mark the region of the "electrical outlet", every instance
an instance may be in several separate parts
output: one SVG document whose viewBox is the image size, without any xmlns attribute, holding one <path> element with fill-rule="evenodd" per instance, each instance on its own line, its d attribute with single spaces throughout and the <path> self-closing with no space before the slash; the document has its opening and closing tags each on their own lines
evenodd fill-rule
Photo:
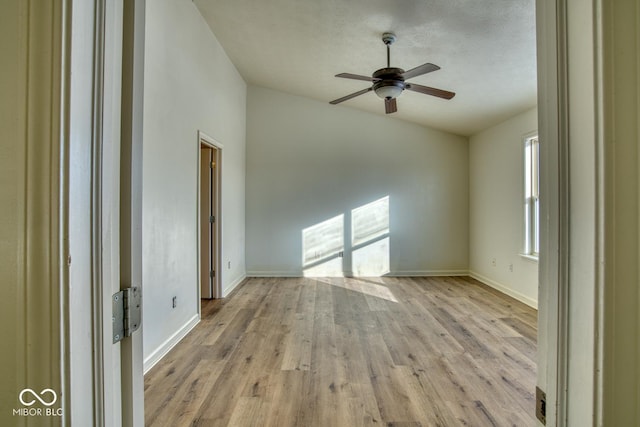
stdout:
<svg viewBox="0 0 640 427">
<path fill-rule="evenodd" d="M 509 265 L 509 271 L 512 272 L 513 272 L 513 265 L 511 262 Z"/>
<path fill-rule="evenodd" d="M 177 296 L 174 296 L 172 299 L 172 308 L 176 308 L 177 306 Z"/>
<path fill-rule="evenodd" d="M 491 265 L 494 267 L 496 267 L 497 263 L 496 262 L 496 258 L 492 258 Z"/>
<path fill-rule="evenodd" d="M 228 269 L 231 269 L 231 261 L 228 261 Z"/>
</svg>

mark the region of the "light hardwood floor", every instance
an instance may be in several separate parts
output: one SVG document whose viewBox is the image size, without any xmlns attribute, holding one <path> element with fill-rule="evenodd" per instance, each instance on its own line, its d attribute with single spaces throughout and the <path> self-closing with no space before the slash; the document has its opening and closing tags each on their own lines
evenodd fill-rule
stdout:
<svg viewBox="0 0 640 427">
<path fill-rule="evenodd" d="M 346 427 L 372 425 L 379 426 L 533 426 L 536 370 L 536 311 L 469 278 L 457 277 L 432 278 L 329 278 L 248 279 L 227 299 L 204 302 L 201 323 L 145 376 L 145 417 L 147 426 L 291 426 Z"/>
</svg>

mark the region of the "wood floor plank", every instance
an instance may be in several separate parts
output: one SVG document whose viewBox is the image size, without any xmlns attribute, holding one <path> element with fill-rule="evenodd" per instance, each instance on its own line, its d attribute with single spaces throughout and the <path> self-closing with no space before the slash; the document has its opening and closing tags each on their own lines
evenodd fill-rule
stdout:
<svg viewBox="0 0 640 427">
<path fill-rule="evenodd" d="M 264 414 L 266 411 L 266 405 L 262 398 L 256 397 L 240 397 L 235 407 L 228 424 L 232 426 L 249 426 L 254 427 L 262 426 L 265 418 Z"/>
<path fill-rule="evenodd" d="M 438 392 L 430 381 L 425 381 L 417 371 L 424 372 L 424 369 L 416 369 L 413 367 L 401 366 L 396 370 L 401 382 L 405 385 L 407 392 L 419 421 L 422 425 L 435 426 L 450 426 L 457 425 L 457 421 L 452 413 L 446 405 L 444 401 L 432 398 L 438 396 Z"/>
<path fill-rule="evenodd" d="M 470 425 L 482 427 L 498 427 L 506 424 L 498 422 L 481 401 L 473 401 L 471 402 L 446 402 L 449 410 L 450 410 L 455 414 L 456 422 L 457 423 L 449 425 Z"/>
<path fill-rule="evenodd" d="M 496 358 L 495 354 L 484 342 L 475 335 L 471 329 L 472 322 L 462 322 L 453 314 L 443 308 L 436 308 L 432 310 L 437 320 L 439 321 L 467 352 L 478 358 Z"/>
<path fill-rule="evenodd" d="M 388 311 L 384 312 L 376 312 L 376 317 L 378 321 L 378 325 L 379 331 L 382 336 L 385 343 L 395 365 L 407 365 L 411 363 L 411 359 L 414 347 L 407 340 L 399 322 L 395 320 L 403 317 L 396 315 Z"/>
<path fill-rule="evenodd" d="M 271 403 L 263 425 L 270 427 L 278 427 L 288 425 L 305 425 L 305 403 L 307 396 L 305 395 L 308 389 L 310 376 L 309 371 L 284 370 L 273 374 L 273 393 L 271 396 Z"/>
<path fill-rule="evenodd" d="M 520 334 L 524 337 L 530 340 L 535 342 L 537 336 L 537 332 L 535 328 L 518 319 L 514 317 L 506 317 L 499 319 L 504 323 L 509 326 Z"/>
<path fill-rule="evenodd" d="M 296 320 L 290 332 L 286 337 L 287 342 L 284 348 L 284 352 L 281 369 L 284 370 L 303 370 L 308 371 L 311 366 L 312 343 L 313 325 L 313 312 L 309 313 L 295 313 Z"/>
<path fill-rule="evenodd" d="M 148 400 L 145 410 L 148 415 L 152 417 L 162 408 L 175 398 L 174 396 L 179 387 L 186 381 L 202 359 L 206 349 L 199 347 L 192 351 L 188 351 L 186 347 L 183 347 L 175 349 L 163 359 L 161 364 L 153 368 L 150 375 L 145 376 L 145 396 Z"/>
<path fill-rule="evenodd" d="M 536 311 L 469 278 L 461 277 L 377 278 L 249 278 L 226 300 L 203 301 L 201 323 L 145 376 L 145 426 L 258 426 L 327 427 L 392 426 L 516 426 L 535 425 L 534 402 L 536 375 Z"/>
<path fill-rule="evenodd" d="M 214 354 L 210 354 L 211 359 L 220 360 L 228 358 L 233 351 L 240 340 L 246 332 L 255 315 L 255 309 L 243 309 L 238 310 L 228 325 L 227 324 L 214 342 L 209 339 L 205 339 L 203 345 L 213 345 L 215 350 Z"/>
<path fill-rule="evenodd" d="M 312 313 L 315 306 L 316 290 L 317 283 L 313 279 L 307 278 L 299 278 L 301 286 L 300 291 L 297 302 L 296 309 L 296 313 L 303 314 L 307 314 Z"/>
<path fill-rule="evenodd" d="M 312 347 L 310 391 L 309 412 L 311 425 L 338 425 L 338 408 L 339 402 L 335 392 L 339 390 L 336 368 L 337 354 L 335 339 L 334 311 L 332 286 L 326 283 L 316 285 L 316 293 Z"/>
<path fill-rule="evenodd" d="M 522 337 L 508 337 L 504 339 L 514 348 L 520 353 L 527 357 L 531 362 L 535 363 L 537 355 L 537 347 L 536 342 Z"/>
<path fill-rule="evenodd" d="M 144 408 L 147 414 L 146 421 L 157 425 L 175 426 L 178 425 L 185 425 L 191 422 L 213 385 L 222 371 L 225 361 L 212 362 L 206 359 L 200 361 L 188 377 L 183 380 L 175 391 L 170 394 L 165 392 L 166 396 L 170 396 L 170 399 L 166 399 L 164 405 L 158 408 Z M 153 400 L 152 396 L 148 396 L 149 400 Z M 161 391 L 156 389 L 156 393 Z"/>
</svg>

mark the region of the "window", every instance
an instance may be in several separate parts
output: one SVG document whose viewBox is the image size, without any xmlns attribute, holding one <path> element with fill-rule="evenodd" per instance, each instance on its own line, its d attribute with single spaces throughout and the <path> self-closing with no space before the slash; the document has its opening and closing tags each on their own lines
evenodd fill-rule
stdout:
<svg viewBox="0 0 640 427">
<path fill-rule="evenodd" d="M 533 257 L 537 258 L 539 251 L 539 147 L 538 135 L 525 138 L 524 167 L 525 177 L 524 201 L 525 211 L 525 240 L 524 254 Z"/>
</svg>

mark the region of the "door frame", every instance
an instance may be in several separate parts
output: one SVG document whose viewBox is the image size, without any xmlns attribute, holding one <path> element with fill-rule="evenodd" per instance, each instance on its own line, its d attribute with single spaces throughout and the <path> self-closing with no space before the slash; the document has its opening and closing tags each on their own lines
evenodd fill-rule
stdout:
<svg viewBox="0 0 640 427">
<path fill-rule="evenodd" d="M 538 98 L 543 188 L 545 195 L 542 236 L 545 240 L 540 260 L 538 385 L 547 392 L 547 426 L 581 425 L 635 425 L 638 421 L 640 355 L 640 323 L 637 261 L 640 257 L 638 230 L 638 138 L 637 117 L 640 103 L 638 70 L 639 44 L 634 38 L 640 27 L 640 9 L 635 2 L 578 2 L 567 0 L 537 0 Z"/>
<path fill-rule="evenodd" d="M 201 202 L 200 171 L 201 154 L 200 147 L 204 145 L 213 149 L 214 159 L 216 166 L 214 170 L 215 177 L 214 181 L 213 196 L 215 200 L 213 214 L 215 218 L 214 225 L 215 232 L 212 244 L 214 249 L 213 266 L 215 272 L 212 288 L 213 299 L 222 298 L 222 225 L 222 187 L 221 182 L 222 178 L 223 158 L 223 144 L 219 142 L 202 131 L 198 130 L 197 139 L 197 177 L 196 181 L 197 197 L 196 215 L 197 231 L 197 253 L 198 267 L 197 280 L 198 300 L 201 300 L 201 286 L 200 282 L 202 265 L 201 264 L 201 220 L 200 216 Z M 201 305 L 198 303 L 198 314 L 201 315 Z"/>
<path fill-rule="evenodd" d="M 568 105 L 566 99 L 568 81 L 567 70 L 566 0 L 536 0 L 538 102 L 538 130 L 540 145 L 540 180 L 541 202 L 538 311 L 538 332 L 537 385 L 546 395 L 546 420 L 548 426 L 563 426 L 565 418 L 567 379 L 568 350 L 566 346 L 568 331 L 568 283 L 569 249 L 568 245 L 569 209 Z"/>
<path fill-rule="evenodd" d="M 65 8 L 64 18 L 65 46 L 62 54 L 64 88 L 62 97 L 67 116 L 63 135 L 67 140 L 62 173 L 65 184 L 62 197 L 64 203 L 66 223 L 65 256 L 69 270 L 62 290 L 64 297 L 61 303 L 65 310 L 64 326 L 65 340 L 61 363 L 65 371 L 64 384 L 64 425 L 76 424 L 102 426 L 140 426 L 144 424 L 142 325 L 138 331 L 116 344 L 112 343 L 112 294 L 130 286 L 142 287 L 142 123 L 145 0 L 78 2 L 63 0 Z M 87 334 L 71 333 L 78 328 L 86 328 Z"/>
<path fill-rule="evenodd" d="M 142 265 L 143 255 L 142 227 L 143 215 L 142 197 L 143 189 L 143 113 L 146 0 L 122 0 L 122 74 L 121 78 L 120 183 L 120 288 L 138 287 L 144 299 L 144 293 Z M 122 405 L 122 426 L 144 426 L 144 360 L 143 341 L 144 321 L 142 321 L 139 330 L 120 342 L 120 401 Z M 106 372 L 110 373 L 110 366 L 106 365 Z M 108 324 L 111 316 L 106 316 Z M 116 380 L 112 375 L 111 380 Z"/>
</svg>

